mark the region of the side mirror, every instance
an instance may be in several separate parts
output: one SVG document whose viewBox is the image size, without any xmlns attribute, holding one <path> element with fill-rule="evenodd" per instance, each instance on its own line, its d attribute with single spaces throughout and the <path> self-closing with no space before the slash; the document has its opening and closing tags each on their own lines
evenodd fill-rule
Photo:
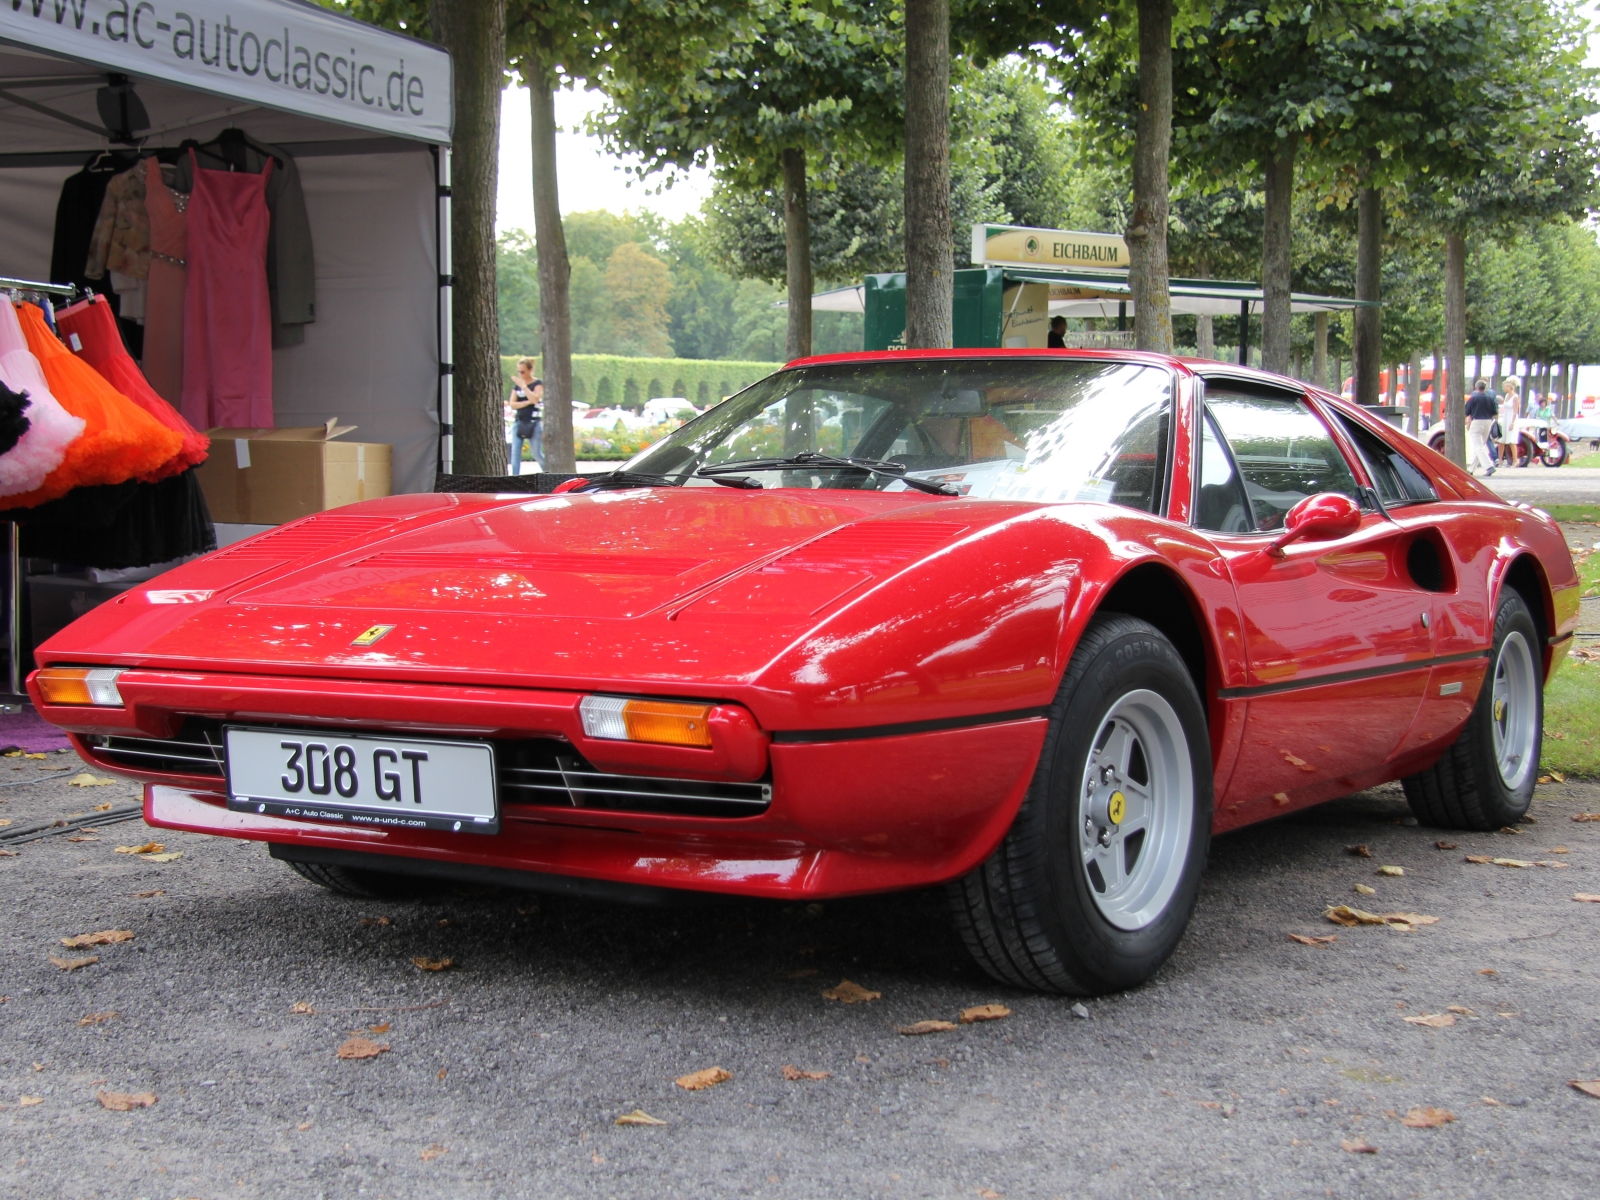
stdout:
<svg viewBox="0 0 1600 1200">
<path fill-rule="evenodd" d="M 1304 499 L 1292 507 L 1285 517 L 1285 530 L 1267 549 L 1272 557 L 1284 557 L 1283 547 L 1299 540 L 1332 540 L 1347 536 L 1357 531 L 1361 523 L 1361 511 L 1353 499 L 1340 493 L 1320 493 Z"/>
</svg>

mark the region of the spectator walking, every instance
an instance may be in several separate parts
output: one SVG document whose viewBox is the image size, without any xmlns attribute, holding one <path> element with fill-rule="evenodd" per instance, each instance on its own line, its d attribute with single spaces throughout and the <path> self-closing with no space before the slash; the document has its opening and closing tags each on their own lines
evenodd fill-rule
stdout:
<svg viewBox="0 0 1600 1200">
<path fill-rule="evenodd" d="M 1067 323 L 1065 317 L 1057 315 L 1050 319 L 1047 343 L 1047 348 L 1066 348 L 1064 336 Z"/>
<path fill-rule="evenodd" d="M 1485 477 L 1494 475 L 1495 463 L 1490 444 L 1490 436 L 1497 412 L 1497 405 L 1488 390 L 1487 380 L 1479 379 L 1466 404 L 1465 413 L 1468 423 L 1468 438 L 1472 466 L 1483 466 Z"/>
<path fill-rule="evenodd" d="M 543 389 L 542 380 L 533 377 L 534 359 L 525 357 L 518 360 L 508 404 L 513 420 L 509 442 L 509 474 L 520 476 L 523 444 L 527 444 L 536 469 L 542 471 L 542 407 Z"/>
</svg>

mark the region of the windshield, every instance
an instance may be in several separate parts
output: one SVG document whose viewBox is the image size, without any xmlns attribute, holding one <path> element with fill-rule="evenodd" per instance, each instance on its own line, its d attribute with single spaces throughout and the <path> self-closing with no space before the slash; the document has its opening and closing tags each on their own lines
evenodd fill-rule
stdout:
<svg viewBox="0 0 1600 1200">
<path fill-rule="evenodd" d="M 716 486 L 715 481 L 695 474 L 700 468 L 813 453 L 899 464 L 909 476 L 949 485 L 962 496 L 1051 502 L 1086 499 L 1155 511 L 1161 496 L 1170 425 L 1171 375 L 1164 369 L 1129 363 L 1089 360 L 900 360 L 820 365 L 777 373 L 699 417 L 627 463 L 625 469 L 690 485 Z M 906 490 L 900 479 L 843 464 L 804 463 L 770 470 L 753 469 L 744 486 Z"/>
</svg>

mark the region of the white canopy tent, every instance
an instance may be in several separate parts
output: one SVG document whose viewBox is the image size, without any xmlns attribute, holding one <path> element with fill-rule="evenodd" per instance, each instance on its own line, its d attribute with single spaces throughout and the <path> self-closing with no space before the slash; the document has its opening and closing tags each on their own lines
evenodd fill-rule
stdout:
<svg viewBox="0 0 1600 1200">
<path fill-rule="evenodd" d="M 132 139 L 147 150 L 212 139 L 230 126 L 290 152 L 299 168 L 315 257 L 316 317 L 302 343 L 273 351 L 274 416 L 279 427 L 321 425 L 332 417 L 357 428 L 356 439 L 392 444 L 395 491 L 429 490 L 437 472 L 450 470 L 449 140 L 451 125 L 450 57 L 439 47 L 365 25 L 297 0 L 199 0 L 178 13 L 171 4 L 117 0 L 0 4 L 0 276 L 48 282 L 56 206 L 62 183 L 98 152 L 114 147 L 96 100 L 112 72 L 129 77 L 150 121 Z"/>
</svg>

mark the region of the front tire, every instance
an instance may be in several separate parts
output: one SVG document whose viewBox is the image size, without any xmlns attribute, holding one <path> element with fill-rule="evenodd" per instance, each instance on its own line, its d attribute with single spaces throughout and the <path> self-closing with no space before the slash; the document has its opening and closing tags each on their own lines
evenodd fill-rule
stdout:
<svg viewBox="0 0 1600 1200">
<path fill-rule="evenodd" d="M 1458 737 L 1432 767 L 1402 780 L 1408 803 L 1420 822 L 1444 828 L 1486 832 L 1515 824 L 1528 810 L 1536 783 L 1542 738 L 1543 685 L 1540 646 L 1534 623 L 1522 596 L 1507 588 L 1498 604 L 1489 668 L 1472 713 Z"/>
<path fill-rule="evenodd" d="M 436 881 L 403 874 L 346 867 L 337 865 L 288 860 L 289 867 L 303 878 L 340 895 L 361 899 L 404 900 L 422 899 L 434 895 L 439 889 Z"/>
<path fill-rule="evenodd" d="M 956 924 L 971 955 L 988 974 L 1013 986 L 1067 994 L 1098 994 L 1139 985 L 1158 970 L 1180 942 L 1195 905 L 1209 843 L 1212 814 L 1212 772 L 1204 708 L 1186 665 L 1169 639 L 1145 621 L 1117 614 L 1096 616 L 1080 640 L 1048 716 L 1049 727 L 1029 792 L 1004 842 L 981 867 L 949 886 Z"/>
<path fill-rule="evenodd" d="M 1544 466 L 1551 468 L 1558 468 L 1566 464 L 1569 453 L 1567 442 L 1560 438 L 1554 436 L 1550 438 L 1549 449 L 1543 454 Z"/>
</svg>

